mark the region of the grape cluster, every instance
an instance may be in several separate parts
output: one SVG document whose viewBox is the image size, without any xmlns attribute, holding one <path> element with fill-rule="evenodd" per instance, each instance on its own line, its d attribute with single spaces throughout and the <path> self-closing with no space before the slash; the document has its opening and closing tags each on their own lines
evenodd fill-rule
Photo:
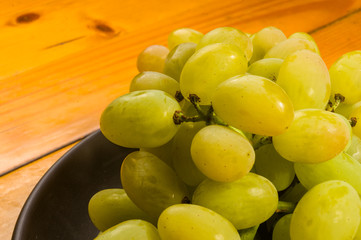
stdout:
<svg viewBox="0 0 361 240">
<path fill-rule="evenodd" d="M 241 240 L 262 239 L 285 240 L 361 240 L 361 124 L 356 123 L 361 117 L 361 51 L 354 51 L 344 54 L 328 69 L 313 38 L 308 33 L 298 32 L 288 37 L 277 27 L 267 27 L 253 34 L 248 34 L 231 27 L 221 27 L 204 34 L 189 28 L 176 29 L 168 37 L 168 47 L 153 44 L 139 54 L 137 62 L 139 72 L 130 83 L 130 92 L 114 100 L 103 112 L 100 121 L 100 128 L 105 137 L 112 142 L 123 147 L 137 149 L 125 158 L 120 169 L 123 189 L 105 189 L 95 194 L 89 201 L 89 216 L 101 233 L 95 238 L 99 240 L 131 239 L 154 240 Z"/>
</svg>

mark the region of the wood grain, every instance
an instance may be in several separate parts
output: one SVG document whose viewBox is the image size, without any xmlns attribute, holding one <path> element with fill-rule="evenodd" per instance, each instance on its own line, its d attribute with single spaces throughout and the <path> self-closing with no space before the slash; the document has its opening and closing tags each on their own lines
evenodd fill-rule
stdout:
<svg viewBox="0 0 361 240">
<path fill-rule="evenodd" d="M 84 136 L 97 129 L 100 113 L 111 100 L 128 91 L 129 82 L 137 72 L 135 64 L 137 54 L 149 44 L 166 44 L 168 33 L 178 27 L 190 27 L 205 32 L 220 26 L 232 26 L 251 33 L 255 32 L 266 26 L 272 25 L 280 28 L 288 35 L 296 31 L 313 31 L 358 11 L 361 6 L 361 1 L 341 0 L 328 1 L 324 0 L 291 1 L 285 0 L 269 0 L 243 1 L 234 0 L 220 1 L 211 0 L 191 1 L 161 0 L 145 1 L 122 1 L 108 0 L 104 1 L 86 0 L 72 1 L 68 0 L 54 1 L 37 0 L 31 4 L 24 0 L 13 2 L 1 3 L 0 30 L 0 169 L 0 175 Z M 321 37 L 317 39 L 326 62 L 330 59 L 323 47 L 327 47 L 329 41 L 345 46 L 350 40 L 330 33 L 328 40 Z M 331 56 L 339 55 L 345 50 L 337 47 Z M 360 36 L 352 35 L 355 46 L 360 43 Z M 5 12 L 6 7 L 11 10 Z"/>
<path fill-rule="evenodd" d="M 0 239 L 6 240 L 10 240 L 14 229 L 17 218 L 27 198 L 36 184 L 49 168 L 66 152 L 76 144 L 72 144 L 64 148 L 28 165 L 0 178 Z"/>
</svg>

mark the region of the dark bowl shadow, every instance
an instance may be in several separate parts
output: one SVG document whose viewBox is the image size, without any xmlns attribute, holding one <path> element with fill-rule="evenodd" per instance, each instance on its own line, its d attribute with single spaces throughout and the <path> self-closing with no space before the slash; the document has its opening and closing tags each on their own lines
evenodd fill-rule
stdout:
<svg viewBox="0 0 361 240">
<path fill-rule="evenodd" d="M 121 147 L 113 144 L 106 139 L 99 130 L 87 137 L 70 150 L 55 163 L 46 173 L 37 184 L 29 196 L 22 209 L 16 223 L 12 238 L 12 240 L 52 240 L 56 239 L 69 240 L 80 240 L 92 239 L 98 234 L 98 230 L 94 227 L 88 215 L 88 203 L 91 197 L 98 191 L 107 188 L 117 188 L 121 187 L 120 174 L 120 167 L 125 156 L 135 150 Z"/>
</svg>

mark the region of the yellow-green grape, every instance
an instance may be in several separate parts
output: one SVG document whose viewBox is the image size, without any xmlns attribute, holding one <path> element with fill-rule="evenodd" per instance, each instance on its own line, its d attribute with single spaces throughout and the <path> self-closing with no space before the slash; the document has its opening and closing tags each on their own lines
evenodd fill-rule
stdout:
<svg viewBox="0 0 361 240">
<path fill-rule="evenodd" d="M 179 126 L 174 123 L 173 118 L 174 112 L 181 109 L 178 102 L 166 92 L 159 90 L 143 90 L 128 93 L 117 98 L 106 107 L 101 116 L 100 123 L 100 129 L 104 136 L 110 141 L 121 146 L 130 148 L 149 147 L 158 147 L 170 141 L 176 133 Z"/>
<path fill-rule="evenodd" d="M 204 122 L 186 122 L 182 123 L 177 133 L 174 138 L 174 142 L 172 146 L 172 163 L 173 167 L 180 179 L 188 185 L 191 186 L 196 186 L 202 181 L 206 178 L 202 172 L 197 168 L 191 156 L 191 145 L 194 135 L 201 129 L 206 126 Z"/>
<path fill-rule="evenodd" d="M 266 27 L 262 29 L 254 34 L 252 36 L 253 54 L 250 63 L 252 63 L 259 60 L 263 58 L 264 56 L 268 51 L 270 49 L 279 43 L 286 40 L 287 38 L 283 32 L 279 29 L 275 27 L 271 26 L 270 27 Z"/>
<path fill-rule="evenodd" d="M 168 165 L 168 166 L 173 167 L 172 162 L 173 155 L 172 151 L 172 147 L 174 139 L 174 138 L 165 144 L 158 147 L 152 148 L 141 148 L 138 150 L 148 152 L 153 154 Z"/>
<path fill-rule="evenodd" d="M 165 60 L 164 70 L 164 74 L 165 74 L 173 78 L 177 81 L 179 82 L 181 72 L 184 66 L 184 65 L 187 61 L 195 52 L 195 51 L 197 44 L 188 42 L 189 43 L 182 43 L 173 48 L 167 56 Z"/>
<path fill-rule="evenodd" d="M 295 173 L 293 163 L 285 159 L 277 153 L 272 144 L 266 144 L 255 151 L 256 155 L 255 167 L 256 173 L 265 177 L 273 183 L 278 191 L 285 190 L 292 182 L 295 176 Z"/>
<path fill-rule="evenodd" d="M 211 44 L 218 43 L 223 43 L 232 44 L 240 48 L 240 49 L 244 54 L 248 62 L 251 59 L 253 50 L 252 42 L 248 36 L 246 34 L 239 30 L 235 28 L 231 27 L 221 27 L 212 30 L 204 35 L 199 42 L 197 46 L 197 50 Z"/>
<path fill-rule="evenodd" d="M 264 58 L 279 58 L 284 59 L 289 55 L 299 50 L 303 50 L 306 49 L 311 51 L 317 53 L 318 49 L 317 50 L 314 44 L 314 43 L 310 41 L 305 39 L 295 38 L 288 38 L 288 39 L 279 43 L 273 47 L 265 54 Z"/>
<path fill-rule="evenodd" d="M 138 55 L 137 60 L 137 68 L 139 72 L 148 71 L 150 71 L 163 72 L 165 59 L 169 52 L 169 50 L 167 47 L 160 45 L 151 45 L 146 48 Z"/>
<path fill-rule="evenodd" d="M 118 224 L 109 229 L 104 232 L 100 233 L 94 240 L 161 240 L 158 231 L 155 226 L 148 222 L 141 220 L 129 220 Z"/>
<path fill-rule="evenodd" d="M 357 136 L 354 134 L 352 134 L 350 147 L 345 151 L 348 154 L 354 159 L 361 163 L 361 139 Z"/>
<path fill-rule="evenodd" d="M 292 101 L 295 110 L 307 108 L 312 108 L 325 109 L 326 106 L 330 97 L 331 89 L 331 85 L 329 73 L 326 65 L 319 55 L 309 50 L 301 50 L 289 55 L 284 61 L 280 68 L 277 80 L 277 83 L 285 90 Z"/>
<path fill-rule="evenodd" d="M 358 230 L 353 240 L 361 240 L 361 220 L 360 222 L 360 226 L 359 224 Z"/>
<path fill-rule="evenodd" d="M 160 90 L 164 91 L 168 93 L 172 96 L 175 97 L 177 91 L 180 91 L 179 84 L 176 80 L 169 76 L 162 73 L 150 71 L 146 71 L 140 73 L 133 78 L 130 84 L 130 92 L 142 90 L 149 90 L 151 89 Z"/>
<path fill-rule="evenodd" d="M 272 240 L 291 240 L 290 233 L 290 225 L 292 214 L 286 214 L 278 220 L 273 230 L 272 236 Z"/>
<path fill-rule="evenodd" d="M 203 36 L 203 33 L 200 32 L 196 30 L 189 28 L 180 28 L 171 32 L 168 36 L 168 48 L 171 49 L 182 43 L 186 43 L 188 42 L 195 43 L 197 44 Z"/>
<path fill-rule="evenodd" d="M 137 207 L 129 198 L 123 189 L 105 189 L 100 191 L 93 195 L 89 202 L 88 207 L 89 216 L 92 222 L 99 231 L 104 231 L 117 224 L 127 220 L 136 219 L 140 219 L 153 222 L 157 222 L 152 219 L 142 210 Z"/>
<path fill-rule="evenodd" d="M 174 171 L 165 163 L 153 154 L 142 151 L 136 151 L 129 154 L 124 160 L 121 167 L 121 181 L 124 189 L 129 197 L 138 207 L 146 212 L 152 217 L 157 218 L 164 209 L 174 204 L 181 203 L 185 198 L 189 197 L 187 188 L 183 182 L 178 177 Z"/>
<path fill-rule="evenodd" d="M 353 104 L 347 104 L 343 103 L 343 102 L 339 104 L 335 110 L 335 112 L 342 115 L 347 118 L 349 118 L 351 113 L 356 109 L 361 106 L 361 101 L 360 101 Z"/>
<path fill-rule="evenodd" d="M 255 155 L 253 147 L 245 137 L 231 129 L 224 126 L 216 125 L 209 125 L 197 132 L 193 139 L 191 146 L 191 155 L 195 164 L 204 175 L 213 180 L 223 182 L 231 182 L 243 177 L 250 171 L 254 163 Z"/>
<path fill-rule="evenodd" d="M 201 206 L 190 204 L 176 204 L 163 211 L 158 220 L 158 230 L 162 240 L 218 240 L 222 239 L 227 240 L 241 240 L 235 227 L 228 220 L 217 213 L 207 208 Z"/>
<path fill-rule="evenodd" d="M 320 54 L 320 52 L 316 42 L 310 34 L 303 32 L 296 32 L 292 34 L 288 37 L 291 39 L 294 38 L 305 39 L 311 42 L 314 46 L 315 52 L 318 54 Z"/>
<path fill-rule="evenodd" d="M 360 138 L 361 138 L 361 105 L 356 107 L 350 112 L 349 119 L 353 118 L 356 119 L 357 122 L 355 126 L 352 127 L 352 130 L 354 134 Z"/>
<path fill-rule="evenodd" d="M 334 158 L 330 160 L 320 163 L 316 163 L 311 164 L 305 163 L 296 163 L 294 164 L 296 174 L 301 183 L 307 188 L 309 189 L 318 184 L 325 181 L 332 180 L 342 180 L 352 185 L 357 191 L 361 195 L 361 164 L 346 153 L 343 152 Z"/>
<path fill-rule="evenodd" d="M 341 153 L 346 147 L 351 139 L 350 126 L 340 115 L 328 111 L 317 109 L 303 109 L 301 110 L 295 111 L 295 116 L 293 121 L 287 131 L 280 135 L 273 137 L 273 144 L 277 152 L 286 159 L 293 162 L 310 163 L 317 163 L 329 160 Z"/>
<path fill-rule="evenodd" d="M 334 63 L 332 65 L 329 70 L 331 81 L 331 95 L 340 94 L 345 97 L 345 104 L 352 104 L 357 102 L 361 100 L 361 50 L 349 52 L 342 56 Z"/>
<path fill-rule="evenodd" d="M 283 201 L 288 202 L 297 203 L 308 190 L 300 183 L 296 183 L 293 187 L 289 187 L 280 197 L 280 200 Z"/>
<path fill-rule="evenodd" d="M 264 58 L 266 59 L 261 59 L 252 63 L 248 68 L 247 73 L 267 78 L 275 82 L 276 81 L 278 76 L 279 70 L 283 62 L 283 59 L 273 58 Z"/>
<path fill-rule="evenodd" d="M 214 44 L 208 45 L 195 52 L 188 60 L 184 66 L 180 78 L 180 86 L 183 96 L 187 98 L 191 94 L 196 94 L 200 99 L 200 105 L 211 105 L 211 98 L 213 95 L 217 86 L 224 81 L 233 76 L 244 74 L 247 69 L 247 61 L 243 53 L 239 48 L 232 44 L 220 43 L 216 43 Z"/>
<path fill-rule="evenodd" d="M 214 112 L 224 121 L 231 125 L 244 131 L 256 134 L 268 136 L 274 136 L 285 132 L 292 122 L 294 114 L 293 107 L 290 99 L 282 88 L 271 80 L 262 77 L 251 75 L 239 76 L 231 78 L 219 85 L 212 99 L 212 103 L 214 108 Z"/>
<path fill-rule="evenodd" d="M 303 240 L 307 239 L 318 240 L 346 240 L 353 239 L 357 231 L 360 221 L 361 201 L 355 189 L 347 183 L 339 180 L 331 180 L 317 185 L 308 191 L 302 198 L 297 205 L 292 215 L 290 227 L 290 235 L 292 240 Z"/>
<path fill-rule="evenodd" d="M 209 179 L 202 182 L 196 189 L 193 195 L 192 203 L 206 207 L 218 213 L 229 220 L 237 229 L 243 229 L 252 227 L 265 221 L 271 217 L 277 209 L 278 199 L 278 194 L 276 189 L 272 183 L 267 179 L 259 175 L 252 173 L 250 173 L 240 179 L 233 182 L 225 183 L 216 182 Z"/>
</svg>

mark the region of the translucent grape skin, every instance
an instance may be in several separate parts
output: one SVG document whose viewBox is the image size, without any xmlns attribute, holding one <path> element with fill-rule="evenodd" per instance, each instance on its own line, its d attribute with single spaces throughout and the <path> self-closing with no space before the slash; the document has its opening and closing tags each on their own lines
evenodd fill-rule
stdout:
<svg viewBox="0 0 361 240">
<path fill-rule="evenodd" d="M 288 39 L 279 43 L 273 47 L 265 54 L 264 58 L 279 58 L 284 59 L 289 55 L 299 50 L 301 50 L 306 49 L 311 51 L 317 53 L 318 49 L 318 48 L 315 47 L 314 43 L 306 39 L 294 38 L 288 38 Z"/>
<path fill-rule="evenodd" d="M 174 204 L 181 203 L 187 197 L 189 200 L 188 190 L 184 183 L 179 179 L 173 169 L 153 154 L 142 151 L 136 151 L 129 154 L 124 160 L 121 167 L 121 181 L 124 189 L 131 200 L 141 209 L 147 213 L 152 217 L 156 219 L 164 209 Z"/>
<path fill-rule="evenodd" d="M 342 151 L 342 153 L 338 155 L 332 159 L 321 163 L 314 164 L 300 163 L 296 163 L 294 164 L 296 174 L 301 183 L 307 188 L 309 189 L 318 184 L 325 181 L 332 180 L 342 180 L 352 185 L 361 196 L 361 164 L 346 153 Z"/>
<path fill-rule="evenodd" d="M 273 58 L 266 58 L 253 62 L 248 68 L 247 73 L 267 78 L 275 82 L 276 82 L 278 76 L 279 70 L 283 62 L 283 59 Z"/>
<path fill-rule="evenodd" d="M 155 226 L 150 223 L 143 220 L 137 220 L 128 220 L 118 224 L 109 229 L 104 232 L 100 233 L 94 240 L 127 240 L 131 239 L 154 240 L 161 240 L 158 231 Z"/>
<path fill-rule="evenodd" d="M 195 164 L 204 175 L 213 180 L 223 182 L 231 182 L 243 177 L 250 171 L 254 163 L 255 155 L 253 147 L 248 140 L 240 134 L 231 129 L 224 126 L 216 125 L 210 125 L 203 128 L 195 134 L 191 146 L 191 155 Z"/>
<path fill-rule="evenodd" d="M 294 38 L 304 39 L 310 41 L 313 45 L 315 50 L 315 54 L 316 53 L 320 55 L 320 52 L 316 42 L 315 41 L 313 37 L 309 34 L 305 32 L 296 32 L 292 34 L 288 37 L 291 39 Z"/>
<path fill-rule="evenodd" d="M 165 74 L 173 78 L 177 81 L 179 82 L 181 72 L 184 66 L 187 61 L 195 52 L 197 44 L 188 42 L 186 43 L 182 43 L 178 45 L 171 50 L 167 56 L 165 60 L 164 70 L 164 74 Z"/>
<path fill-rule="evenodd" d="M 236 46 L 232 44 L 220 43 L 214 43 L 206 46 L 195 52 L 188 60 L 184 66 L 180 78 L 180 88 L 183 95 L 187 98 L 191 94 L 196 94 L 200 99 L 200 105 L 211 105 L 211 98 L 214 93 L 217 86 L 222 82 L 231 77 L 245 73 L 247 69 L 247 61 L 242 51 Z"/>
<path fill-rule="evenodd" d="M 176 133 L 179 126 L 174 124 L 173 119 L 174 111 L 182 109 L 177 101 L 168 94 L 160 90 L 144 90 L 140 91 L 136 91 L 120 96 L 108 105 L 101 115 L 100 124 L 101 131 L 108 140 L 118 145 L 129 148 L 150 147 L 158 147 L 170 141 Z"/>
<path fill-rule="evenodd" d="M 140 148 L 139 150 L 154 154 L 156 156 L 165 163 L 172 168 L 173 167 L 172 160 L 173 156 L 172 149 L 174 138 L 165 144 L 158 147 L 150 148 Z"/>
<path fill-rule="evenodd" d="M 241 240 L 235 227 L 225 218 L 213 211 L 204 207 L 192 204 L 177 204 L 167 208 L 167 209 L 163 211 L 158 220 L 158 229 L 161 239 L 170 240 L 216 240 L 220 239 L 235 240 Z"/>
<path fill-rule="evenodd" d="M 160 45 L 151 45 L 146 48 L 138 55 L 137 60 L 137 68 L 139 72 L 148 71 L 150 71 L 163 72 L 165 59 L 169 52 L 169 50 L 167 47 Z"/>
<path fill-rule="evenodd" d="M 268 136 L 274 136 L 285 132 L 292 122 L 294 114 L 291 101 L 282 88 L 270 80 L 262 77 L 251 75 L 237 76 L 229 79 L 218 86 L 212 100 L 214 111 L 222 120 L 235 127 L 244 131 L 256 134 Z"/>
<path fill-rule="evenodd" d="M 273 230 L 272 236 L 272 240 L 291 240 L 290 233 L 290 225 L 292 214 L 286 214 L 278 220 Z"/>
<path fill-rule="evenodd" d="M 331 94 L 333 95 L 337 93 L 343 95 L 345 98 L 344 104 L 353 104 L 361 100 L 361 50 L 354 51 L 350 52 L 343 55 L 337 60 L 333 63 L 329 70 L 331 81 L 331 87 L 332 85 Z"/>
<path fill-rule="evenodd" d="M 203 36 L 204 34 L 194 29 L 188 28 L 178 28 L 170 33 L 168 36 L 168 48 L 171 50 L 178 45 L 182 43 L 186 43 L 188 42 L 195 43 L 197 44 Z"/>
<path fill-rule="evenodd" d="M 273 183 L 278 191 L 285 190 L 292 182 L 295 176 L 294 165 L 293 163 L 285 159 L 277 153 L 272 144 L 268 144 L 263 146 L 256 150 L 256 156 L 255 167 L 256 173 L 265 177 Z"/>
<path fill-rule="evenodd" d="M 138 74 L 132 79 L 129 90 L 130 92 L 142 90 L 149 90 L 153 89 L 157 90 L 161 90 L 168 93 L 169 94 L 173 97 L 175 97 L 177 91 L 180 91 L 179 83 L 174 79 L 170 77 L 167 75 L 157 72 L 150 71 L 146 71 Z"/>
<path fill-rule="evenodd" d="M 89 216 L 92 222 L 96 228 L 100 231 L 104 231 L 124 221 L 134 219 L 140 219 L 157 223 L 152 219 L 142 210 L 137 207 L 129 198 L 123 189 L 115 188 L 113 189 L 105 189 L 100 191 L 93 195 L 89 202 L 88 207 Z"/>
<path fill-rule="evenodd" d="M 310 163 L 320 163 L 332 159 L 343 151 L 349 143 L 351 136 L 349 123 L 344 120 L 344 118 L 337 114 L 328 111 L 317 109 L 303 109 L 301 110 L 295 111 L 295 116 L 293 121 L 287 131 L 280 135 L 273 137 L 273 144 L 277 152 L 286 159 L 293 162 Z"/>
<path fill-rule="evenodd" d="M 197 46 L 197 50 L 211 44 L 218 43 L 223 43 L 232 44 L 240 48 L 240 49 L 245 55 L 248 62 L 251 59 L 253 50 L 252 42 L 250 38 L 244 33 L 238 29 L 231 27 L 221 27 L 212 30 L 205 34 L 200 40 Z"/>
<path fill-rule="evenodd" d="M 354 159 L 361 163 L 361 139 L 357 136 L 354 134 L 352 134 L 350 147 L 345 151 L 348 154 Z"/>
<path fill-rule="evenodd" d="M 172 161 L 172 166 L 181 180 L 190 186 L 196 186 L 206 178 L 206 177 L 197 167 L 193 161 L 191 154 L 191 144 L 194 136 L 201 128 L 205 127 L 205 122 L 199 122 L 195 123 L 193 122 L 187 122 L 181 124 L 179 130 L 175 136 L 171 151 L 173 156 Z"/>
<path fill-rule="evenodd" d="M 339 180 L 332 180 L 318 184 L 308 191 L 302 198 L 297 205 L 292 215 L 290 227 L 290 235 L 292 240 L 303 240 L 307 239 L 320 240 L 328 239 L 329 240 L 346 240 L 353 239 L 360 223 L 360 219 L 361 203 L 359 195 L 353 187 L 347 183 Z"/>
<path fill-rule="evenodd" d="M 264 28 L 252 35 L 253 54 L 250 62 L 251 64 L 263 58 L 264 56 L 268 51 L 270 49 L 279 43 L 285 41 L 287 38 L 283 32 L 279 29 L 275 27 L 271 26 L 270 27 L 266 27 Z"/>
<path fill-rule="evenodd" d="M 331 94 L 331 85 L 330 78 L 327 66 L 319 55 L 309 50 L 300 50 L 291 54 L 285 59 L 280 68 L 278 73 L 277 82 L 286 92 L 292 101 L 295 110 L 309 108 L 325 109 Z"/>
<path fill-rule="evenodd" d="M 233 182 L 225 183 L 218 182 L 207 179 L 202 182 L 196 189 L 193 195 L 192 203 L 206 207 L 218 213 L 229 220 L 238 229 L 243 229 L 252 227 L 265 221 L 273 215 L 277 208 L 278 200 L 278 196 L 277 191 L 273 184 L 267 179 L 259 175 L 252 173 L 250 173 L 240 179 Z"/>
</svg>

